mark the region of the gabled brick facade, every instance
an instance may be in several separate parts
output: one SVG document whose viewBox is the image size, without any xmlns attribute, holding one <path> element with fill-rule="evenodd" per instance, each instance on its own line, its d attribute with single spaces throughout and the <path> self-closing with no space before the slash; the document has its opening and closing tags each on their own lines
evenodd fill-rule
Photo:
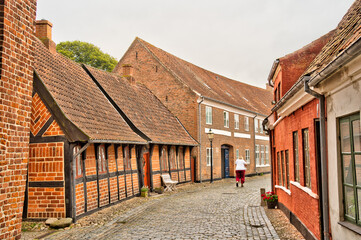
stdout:
<svg viewBox="0 0 361 240">
<path fill-rule="evenodd" d="M 214 179 L 220 179 L 224 177 L 234 176 L 234 161 L 238 151 L 239 157 L 246 158 L 246 151 L 250 159 L 247 174 L 265 173 L 270 171 L 270 167 L 266 159 L 266 151 L 269 147 L 268 136 L 260 129 L 263 118 L 267 116 L 271 107 L 272 95 L 269 91 L 232 80 L 194 65 L 148 43 L 141 39 L 136 38 L 113 71 L 126 76 L 130 74 L 135 81 L 144 84 L 180 121 L 187 130 L 200 144 L 201 148 L 196 148 L 192 154 L 195 163 L 192 167 L 197 181 L 211 179 L 211 167 L 206 154 L 210 146 L 206 131 L 211 128 L 215 133 L 215 138 L 213 144 L 213 155 L 214 159 L 213 174 Z M 206 124 L 206 106 L 213 109 L 212 118 L 213 124 Z M 224 126 L 224 111 L 229 114 L 229 126 Z M 245 118 L 248 118 L 248 128 L 244 127 Z M 239 116 L 239 127 L 236 127 L 235 120 Z M 260 156 L 256 165 L 256 154 Z M 255 130 L 255 120 L 259 123 Z M 229 156 L 229 161 L 225 160 L 225 156 Z M 128 71 L 129 67 L 133 71 Z"/>
<path fill-rule="evenodd" d="M 29 142 L 31 101 L 34 54 L 33 41 L 34 24 L 36 12 L 36 0 L 4 0 L 0 2 L 0 74 L 1 78 L 0 83 L 0 239 L 19 239 L 21 232 L 21 222 L 26 182 L 27 165 L 29 157 Z"/>
</svg>

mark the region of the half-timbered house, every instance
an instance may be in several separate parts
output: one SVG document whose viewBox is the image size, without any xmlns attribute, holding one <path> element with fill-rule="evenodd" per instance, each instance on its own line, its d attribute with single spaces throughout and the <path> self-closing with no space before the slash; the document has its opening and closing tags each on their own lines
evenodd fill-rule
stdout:
<svg viewBox="0 0 361 240">
<path fill-rule="evenodd" d="M 51 39 L 51 23 L 45 20 L 37 21 L 37 36 L 40 40 L 35 41 L 34 85 L 31 117 L 30 152 L 28 172 L 28 179 L 23 216 L 27 218 L 70 217 L 74 219 L 93 212 L 99 209 L 138 195 L 142 186 L 156 187 L 161 185 L 160 173 L 169 173 L 180 182 L 190 181 L 190 149 L 197 144 L 173 115 L 144 86 L 134 85 L 118 76 L 75 63 L 55 51 L 55 44 Z"/>
</svg>

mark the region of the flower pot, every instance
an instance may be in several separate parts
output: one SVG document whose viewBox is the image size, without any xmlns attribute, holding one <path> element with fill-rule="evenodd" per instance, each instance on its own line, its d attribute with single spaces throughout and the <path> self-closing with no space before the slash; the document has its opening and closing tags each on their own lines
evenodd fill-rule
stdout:
<svg viewBox="0 0 361 240">
<path fill-rule="evenodd" d="M 277 205 L 278 201 L 267 201 L 267 205 L 268 209 L 275 209 L 275 208 Z"/>
<path fill-rule="evenodd" d="M 141 191 L 141 197 L 148 197 L 148 191 Z"/>
</svg>

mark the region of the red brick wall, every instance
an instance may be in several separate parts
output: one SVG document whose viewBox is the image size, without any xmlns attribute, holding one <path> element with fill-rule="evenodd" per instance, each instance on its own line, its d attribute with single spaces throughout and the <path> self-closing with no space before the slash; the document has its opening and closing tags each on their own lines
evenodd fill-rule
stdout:
<svg viewBox="0 0 361 240">
<path fill-rule="evenodd" d="M 64 135 L 64 133 L 61 129 L 60 127 L 55 120 L 52 123 L 43 135 L 44 136 L 60 136 Z"/>
<path fill-rule="evenodd" d="M 130 64 L 133 68 L 133 75 L 136 81 L 140 82 L 146 85 L 174 115 L 178 117 L 178 118 L 193 137 L 197 139 L 197 96 L 187 87 L 186 87 L 180 82 L 161 65 L 153 57 L 136 39 L 133 44 L 119 62 L 114 71 L 120 74 L 122 74 L 121 66 L 125 64 Z"/>
<path fill-rule="evenodd" d="M 316 146 L 315 126 L 314 121 L 317 117 L 317 108 L 318 100 L 315 99 L 302 107 L 289 116 L 283 119 L 274 129 L 275 139 L 275 147 L 276 152 L 289 150 L 289 162 L 290 180 L 295 181 L 294 167 L 293 138 L 293 132 L 298 130 L 298 149 L 299 157 L 300 183 L 304 187 L 303 157 L 302 140 L 302 129 L 309 128 L 309 147 L 310 157 L 311 179 L 311 189 L 313 193 L 318 194 L 317 177 Z M 300 219 L 305 225 L 316 237 L 320 238 L 319 217 L 320 216 L 318 199 L 313 198 L 307 193 L 294 185 L 290 184 L 291 195 L 289 195 L 281 189 L 276 189 L 276 192 L 279 196 L 279 201 L 282 203 Z M 278 182 L 278 167 L 277 162 L 274 163 L 275 168 L 274 181 L 276 184 L 283 185 Z"/>
<path fill-rule="evenodd" d="M 1 78 L 0 85 L 0 181 L 0 239 L 19 239 L 21 232 L 21 222 L 26 181 L 26 175 L 29 147 L 30 118 L 33 68 L 33 38 L 34 24 L 36 12 L 36 0 L 4 0 L 0 2 L 0 74 Z"/>
<path fill-rule="evenodd" d="M 45 105 L 42 101 L 37 93 L 33 96 L 32 101 L 31 121 L 30 130 L 35 137 L 38 133 L 49 119 L 50 119 L 51 115 L 51 114 L 48 110 Z"/>
<path fill-rule="evenodd" d="M 127 197 L 132 197 L 134 191 L 134 195 L 139 194 L 139 188 L 135 148 L 134 146 L 131 151 L 131 159 L 132 169 L 135 173 L 132 174 L 128 173 L 113 177 L 109 177 L 109 185 L 107 175 L 104 179 L 99 179 L 99 206 L 102 207 L 109 205 L 109 197 L 111 204 Z M 118 158 L 115 160 L 115 146 L 111 144 L 108 148 L 108 164 L 109 174 L 112 174 L 116 172 L 116 160 L 118 165 L 118 170 L 120 173 L 124 173 L 123 155 L 122 146 L 118 146 Z M 98 208 L 98 193 L 97 180 L 86 183 L 87 191 L 87 207 L 86 211 L 90 211 Z M 87 177 L 91 177 L 96 179 L 96 169 L 95 148 L 94 144 L 91 144 L 86 151 L 85 169 Z M 84 208 L 85 200 L 83 183 L 81 180 L 76 186 L 76 205 L 77 209 L 76 214 L 79 215 L 85 213 L 85 206 Z M 118 199 L 118 188 L 117 177 L 119 182 L 119 200 Z M 100 177 L 107 173 L 98 172 Z M 82 179 L 82 176 L 78 177 Z M 109 194 L 109 189 L 110 191 L 110 197 Z"/>
<path fill-rule="evenodd" d="M 28 179 L 29 185 L 33 182 L 41 182 L 64 181 L 64 143 L 34 143 L 30 144 L 30 152 L 28 170 Z M 54 188 L 46 187 L 28 187 L 28 211 L 27 218 L 40 218 L 42 219 L 52 217 L 65 217 L 65 194 L 64 187 L 58 187 Z"/>
</svg>

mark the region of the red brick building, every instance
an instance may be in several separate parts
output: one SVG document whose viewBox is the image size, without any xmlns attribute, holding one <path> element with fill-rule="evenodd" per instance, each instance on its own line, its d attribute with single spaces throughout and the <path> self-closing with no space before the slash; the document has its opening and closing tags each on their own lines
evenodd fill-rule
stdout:
<svg viewBox="0 0 361 240">
<path fill-rule="evenodd" d="M 200 144 L 200 148 L 194 149 L 192 155 L 195 159 L 196 179 L 199 181 L 211 179 L 211 149 L 207 133 L 211 128 L 215 135 L 213 142 L 213 178 L 218 179 L 234 175 L 234 160 L 238 157 L 242 156 L 249 162 L 247 174 L 253 174 L 270 171 L 269 158 L 269 140 L 263 131 L 261 123 L 270 111 L 272 98 L 271 91 L 248 85 L 225 77 L 196 66 L 158 48 L 140 39 L 136 38 L 113 71 L 124 75 L 130 66 L 132 70 L 131 76 L 138 82 L 142 83 L 154 93 L 157 97 L 180 121 L 188 131 Z"/>
<path fill-rule="evenodd" d="M 36 0 L 4 0 L 0 2 L 0 239 L 19 239 L 21 232 L 21 221 L 24 197 L 29 149 L 30 116 L 31 110 L 31 96 L 32 90 L 34 54 L 33 42 L 34 38 L 33 36 L 36 11 Z"/>
<path fill-rule="evenodd" d="M 303 74 L 310 64 L 319 53 L 324 45 L 330 40 L 334 33 L 334 30 L 295 52 L 276 60 L 273 65 L 269 77 L 269 81 L 270 85 L 274 86 L 274 97 L 275 105 L 272 110 L 272 114 L 266 120 L 271 139 L 272 157 L 272 183 L 274 190 L 279 197 L 279 207 L 284 211 L 291 221 L 307 239 L 320 239 L 322 235 L 322 211 L 323 203 L 320 180 L 321 176 L 320 153 L 320 117 L 319 100 L 304 91 L 304 83 Z"/>
<path fill-rule="evenodd" d="M 75 63 L 55 51 L 55 44 L 51 39 L 51 23 L 43 20 L 37 22 L 37 36 L 40 40 L 35 40 L 34 86 L 31 119 L 30 151 L 28 173 L 28 181 L 25 200 L 24 218 L 41 219 L 52 217 L 70 217 L 74 219 L 129 198 L 139 195 L 141 186 L 157 187 L 161 185 L 160 174 L 169 173 L 180 182 L 191 181 L 190 164 L 190 155 L 192 147 L 197 145 L 196 141 L 192 138 L 178 121 L 154 95 L 142 85 L 136 84 L 115 74 L 105 72 Z"/>
</svg>

